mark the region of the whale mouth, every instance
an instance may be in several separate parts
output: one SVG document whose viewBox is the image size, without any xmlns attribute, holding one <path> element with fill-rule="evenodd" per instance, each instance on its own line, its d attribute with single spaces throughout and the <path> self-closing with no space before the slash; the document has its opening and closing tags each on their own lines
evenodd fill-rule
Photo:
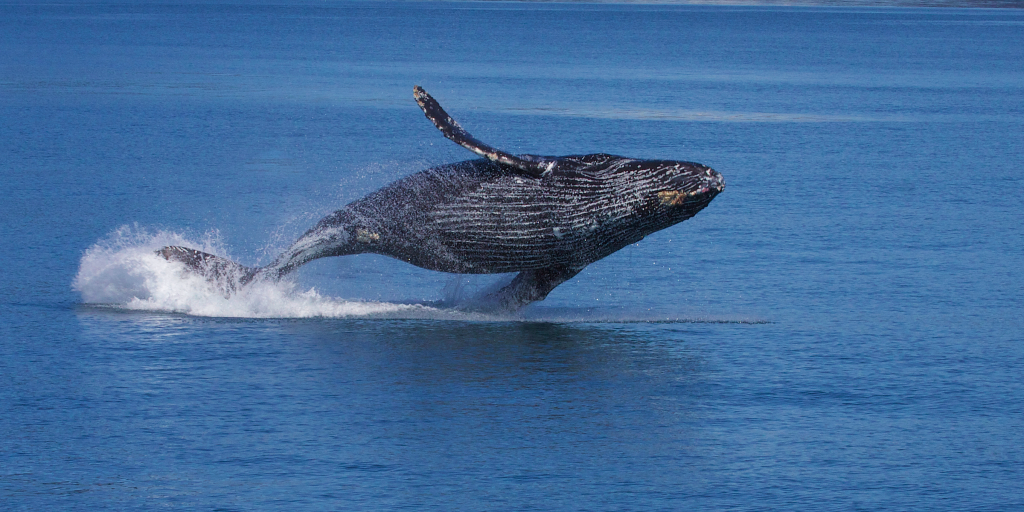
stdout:
<svg viewBox="0 0 1024 512">
<path fill-rule="evenodd" d="M 696 203 L 702 200 L 709 201 L 708 195 L 713 197 L 721 192 L 722 188 L 712 187 L 703 187 L 699 189 L 687 192 L 688 191 L 671 190 L 658 192 L 658 198 L 662 206 L 677 206 Z"/>
</svg>

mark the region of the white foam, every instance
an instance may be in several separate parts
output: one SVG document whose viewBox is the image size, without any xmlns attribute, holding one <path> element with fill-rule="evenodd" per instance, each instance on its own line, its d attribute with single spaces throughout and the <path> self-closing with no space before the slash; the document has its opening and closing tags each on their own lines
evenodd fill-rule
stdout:
<svg viewBox="0 0 1024 512">
<path fill-rule="evenodd" d="M 228 297 L 204 279 L 187 271 L 182 263 L 168 261 L 156 254 L 156 250 L 168 245 L 181 245 L 229 257 L 228 252 L 218 242 L 216 233 L 209 233 L 201 241 L 190 240 L 180 234 L 162 231 L 150 233 L 135 226 L 124 226 L 88 249 L 83 256 L 72 287 L 81 294 L 84 303 L 109 305 L 126 309 L 180 313 L 198 316 L 259 318 L 364 317 L 385 316 L 422 317 L 441 311 L 427 306 L 367 301 L 355 301 L 323 296 L 314 289 L 301 289 L 292 281 L 255 283 Z"/>
</svg>

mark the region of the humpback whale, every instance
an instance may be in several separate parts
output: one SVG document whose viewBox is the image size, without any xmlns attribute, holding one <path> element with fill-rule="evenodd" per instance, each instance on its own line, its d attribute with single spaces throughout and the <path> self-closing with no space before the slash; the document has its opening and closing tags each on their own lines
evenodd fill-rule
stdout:
<svg viewBox="0 0 1024 512">
<path fill-rule="evenodd" d="M 323 257 L 370 253 L 389 256 L 429 270 L 465 274 L 519 273 L 510 283 L 480 300 L 482 309 L 514 310 L 544 298 L 555 288 L 589 265 L 655 232 L 693 217 L 725 189 L 723 177 L 705 164 L 683 161 L 633 159 L 604 153 L 561 156 L 514 155 L 489 146 L 470 135 L 422 88 L 416 85 L 413 96 L 425 114 L 444 136 L 483 158 L 434 167 L 400 179 L 324 217 L 266 267 L 247 267 L 214 255 L 185 247 L 169 246 L 156 251 L 166 259 L 183 263 L 189 271 L 205 277 L 228 295 L 257 280 L 277 280 L 309 261 Z"/>
</svg>

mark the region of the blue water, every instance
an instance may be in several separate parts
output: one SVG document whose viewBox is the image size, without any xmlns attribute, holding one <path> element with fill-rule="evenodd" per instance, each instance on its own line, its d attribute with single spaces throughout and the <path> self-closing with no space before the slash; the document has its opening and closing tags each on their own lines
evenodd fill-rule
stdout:
<svg viewBox="0 0 1024 512">
<path fill-rule="evenodd" d="M 995 10 L 382 2 L 267 5 L 0 5 L 0 507 L 4 510 L 196 509 L 205 510 L 1007 510 L 1024 508 L 1024 276 L 1024 10 Z M 482 290 L 495 278 L 458 279 L 375 256 L 329 258 L 305 266 L 291 281 L 225 299 L 156 259 L 150 251 L 169 242 L 204 247 L 247 264 L 265 263 L 322 215 L 403 175 L 474 156 L 441 137 L 412 102 L 412 85 L 422 84 L 475 136 L 507 151 L 551 155 L 594 152 L 704 162 L 722 173 L 729 187 L 704 212 L 588 267 L 545 299 L 516 315 L 470 315 L 416 304 Z"/>
</svg>

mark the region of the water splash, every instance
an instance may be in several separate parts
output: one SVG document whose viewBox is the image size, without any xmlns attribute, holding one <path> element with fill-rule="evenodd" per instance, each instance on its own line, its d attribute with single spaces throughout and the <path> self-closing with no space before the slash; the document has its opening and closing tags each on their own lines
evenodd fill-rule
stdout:
<svg viewBox="0 0 1024 512">
<path fill-rule="evenodd" d="M 572 323 L 729 323 L 752 324 L 768 323 L 764 319 L 745 316 L 728 316 L 614 308 L 585 308 L 534 306 L 515 313 L 503 312 L 487 313 L 464 311 L 511 280 L 511 274 L 484 284 L 455 275 L 441 292 L 441 299 L 433 303 L 417 304 L 343 299 L 324 295 L 313 288 L 305 289 L 287 278 L 277 282 L 256 281 L 228 297 L 214 284 L 188 271 L 183 263 L 168 261 L 156 254 L 156 250 L 168 245 L 192 247 L 231 259 L 231 255 L 215 231 L 194 239 L 171 231 L 150 232 L 137 226 L 123 226 L 85 251 L 72 286 L 82 297 L 83 303 L 96 307 L 181 314 L 206 317 L 259 318 L 371 318 Z"/>
<path fill-rule="evenodd" d="M 220 243 L 216 231 L 197 241 L 172 232 L 163 231 L 152 233 L 134 226 L 124 226 L 90 248 L 83 255 L 73 286 L 87 304 L 112 306 L 125 309 L 180 313 L 197 316 L 258 318 L 367 317 L 403 313 L 411 317 L 427 314 L 436 309 L 421 305 L 347 300 L 323 296 L 314 289 L 300 289 L 293 281 L 257 282 L 228 297 L 203 278 L 188 272 L 182 263 L 168 261 L 156 254 L 156 250 L 167 245 L 182 245 L 230 257 L 229 253 Z"/>
</svg>

